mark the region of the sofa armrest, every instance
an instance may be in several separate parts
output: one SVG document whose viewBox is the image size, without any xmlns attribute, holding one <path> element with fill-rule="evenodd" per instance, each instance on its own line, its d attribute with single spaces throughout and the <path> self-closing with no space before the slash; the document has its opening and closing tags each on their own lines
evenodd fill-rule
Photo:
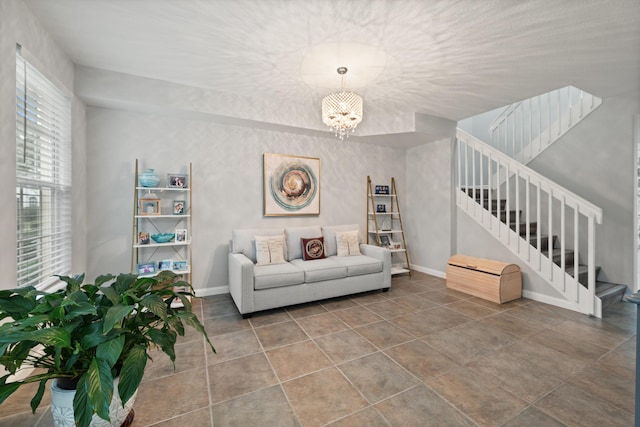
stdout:
<svg viewBox="0 0 640 427">
<path fill-rule="evenodd" d="M 384 283 L 384 287 L 391 287 L 391 253 L 388 249 L 381 247 L 373 245 L 365 244 L 360 244 L 360 252 L 364 255 L 381 260 L 383 263 Z"/>
<path fill-rule="evenodd" d="M 241 314 L 253 313 L 254 309 L 253 293 L 254 289 L 254 265 L 252 261 L 243 254 L 239 253 L 229 253 L 228 263 L 229 279 L 229 291 L 237 307 Z"/>
</svg>

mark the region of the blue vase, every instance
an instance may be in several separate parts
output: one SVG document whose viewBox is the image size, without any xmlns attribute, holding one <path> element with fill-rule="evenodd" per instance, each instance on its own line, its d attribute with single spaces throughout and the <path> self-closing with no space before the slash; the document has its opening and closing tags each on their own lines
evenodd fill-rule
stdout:
<svg viewBox="0 0 640 427">
<path fill-rule="evenodd" d="M 159 184 L 160 180 L 159 175 L 153 171 L 155 170 L 151 168 L 147 168 L 143 173 L 139 174 L 138 179 L 140 184 L 144 187 L 155 187 Z"/>
</svg>

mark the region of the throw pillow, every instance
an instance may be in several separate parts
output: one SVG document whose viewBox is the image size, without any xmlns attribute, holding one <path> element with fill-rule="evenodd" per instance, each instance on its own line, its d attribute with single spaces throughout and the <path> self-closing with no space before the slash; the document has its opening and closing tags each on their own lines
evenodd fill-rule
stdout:
<svg viewBox="0 0 640 427">
<path fill-rule="evenodd" d="M 336 232 L 337 256 L 341 256 L 360 255 L 358 232 L 356 229 L 352 231 L 340 231 Z"/>
<path fill-rule="evenodd" d="M 257 265 L 279 264 L 284 263 L 284 235 L 280 235 L 278 236 L 255 236 L 256 252 Z"/>
<path fill-rule="evenodd" d="M 318 237 L 316 238 L 302 238 L 303 258 L 306 261 L 320 259 L 325 258 L 324 237 Z"/>
</svg>

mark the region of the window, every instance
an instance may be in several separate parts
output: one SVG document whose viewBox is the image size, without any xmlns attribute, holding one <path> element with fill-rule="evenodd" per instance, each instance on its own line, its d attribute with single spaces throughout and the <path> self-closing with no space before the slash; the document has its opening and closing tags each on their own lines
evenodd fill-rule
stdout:
<svg viewBox="0 0 640 427">
<path fill-rule="evenodd" d="M 71 138 L 70 134 L 71 112 L 69 98 L 26 60 L 18 46 L 16 58 L 16 167 L 17 233 L 17 286 L 33 285 L 42 288 L 56 282 L 55 274 L 71 274 Z"/>
</svg>

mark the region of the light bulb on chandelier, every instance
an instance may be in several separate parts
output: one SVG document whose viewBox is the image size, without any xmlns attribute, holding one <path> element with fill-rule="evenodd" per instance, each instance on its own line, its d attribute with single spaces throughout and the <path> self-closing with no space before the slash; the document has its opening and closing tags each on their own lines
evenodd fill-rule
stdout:
<svg viewBox="0 0 640 427">
<path fill-rule="evenodd" d="M 322 121 L 334 131 L 336 136 L 343 140 L 345 136 L 348 138 L 349 134 L 354 132 L 358 124 L 362 121 L 363 113 L 363 102 L 360 96 L 352 92 L 345 91 L 345 75 L 348 71 L 346 67 L 339 67 L 337 70 L 338 74 L 342 76 L 342 80 L 341 91 L 329 94 L 322 100 Z"/>
</svg>

